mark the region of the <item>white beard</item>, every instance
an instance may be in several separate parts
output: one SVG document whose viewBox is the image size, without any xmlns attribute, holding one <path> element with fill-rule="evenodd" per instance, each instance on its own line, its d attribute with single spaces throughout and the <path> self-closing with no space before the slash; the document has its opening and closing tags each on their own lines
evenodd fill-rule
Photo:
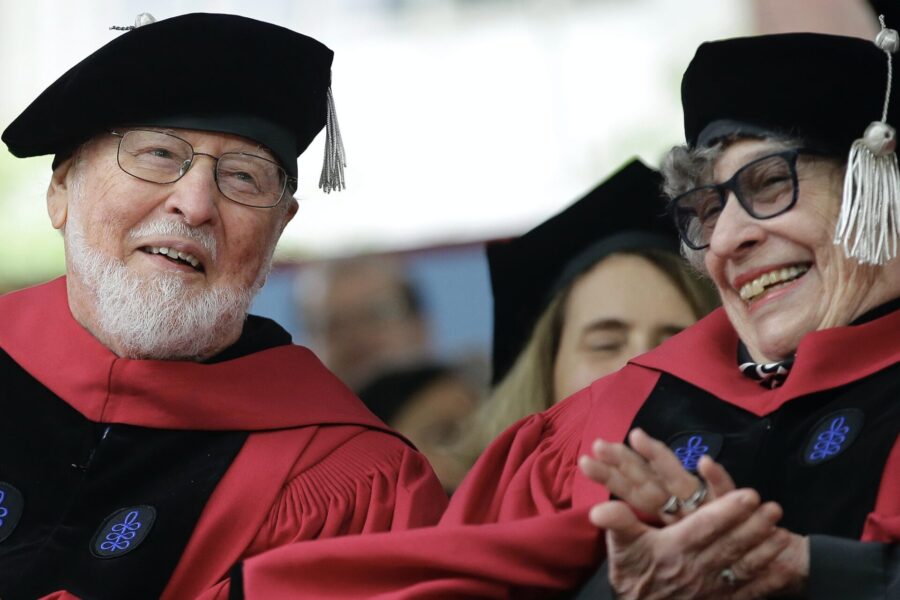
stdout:
<svg viewBox="0 0 900 600">
<path fill-rule="evenodd" d="M 272 247 L 257 279 L 250 288 L 238 287 L 195 288 L 177 273 L 160 272 L 148 276 L 134 273 L 124 263 L 89 246 L 76 215 L 71 210 L 65 232 L 65 244 L 70 277 L 76 276 L 84 288 L 94 296 L 95 335 L 102 342 L 115 345 L 121 357 L 135 359 L 193 360 L 223 349 L 228 337 L 241 330 L 252 300 L 265 281 L 271 263 Z M 140 226 L 140 236 L 154 233 L 175 234 L 203 245 L 211 257 L 215 255 L 215 240 L 205 231 L 190 227 L 179 221 L 158 221 Z M 129 233 L 136 238 L 137 229 Z"/>
</svg>

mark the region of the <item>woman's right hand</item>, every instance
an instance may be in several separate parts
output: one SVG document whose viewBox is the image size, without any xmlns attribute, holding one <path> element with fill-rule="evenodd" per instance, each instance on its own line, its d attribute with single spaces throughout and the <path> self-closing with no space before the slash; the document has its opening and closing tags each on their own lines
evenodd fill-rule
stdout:
<svg viewBox="0 0 900 600">
<path fill-rule="evenodd" d="M 640 429 L 634 429 L 628 434 L 630 446 L 620 443 L 611 443 L 598 439 L 592 446 L 592 454 L 579 457 L 579 465 L 583 473 L 590 479 L 605 486 L 612 496 L 622 500 L 645 515 L 653 515 L 665 523 L 674 523 L 686 514 L 684 510 L 677 510 L 666 513 L 662 509 L 667 503 L 677 499 L 683 500 L 692 497 L 700 488 L 701 482 L 698 477 L 685 470 L 680 461 L 669 448 Z M 698 474 L 703 477 L 707 492 L 706 500 L 713 500 L 735 489 L 735 484 L 725 469 L 707 456 L 703 456 L 698 465 Z M 676 508 L 682 503 L 675 503 Z"/>
</svg>

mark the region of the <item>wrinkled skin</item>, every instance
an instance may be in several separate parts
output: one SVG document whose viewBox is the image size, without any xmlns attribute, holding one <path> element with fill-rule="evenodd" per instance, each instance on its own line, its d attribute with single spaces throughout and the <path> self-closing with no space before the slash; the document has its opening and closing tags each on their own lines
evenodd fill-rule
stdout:
<svg viewBox="0 0 900 600">
<path fill-rule="evenodd" d="M 697 489 L 698 479 L 683 469 L 679 460 L 665 445 L 638 429 L 628 436 L 632 447 L 596 440 L 591 455 L 580 457 L 579 466 L 588 478 L 604 485 L 621 500 L 598 504 L 591 511 L 591 523 L 606 531 L 610 581 L 619 599 L 710 598 L 752 599 L 769 597 L 774 594 L 801 594 L 805 588 L 808 571 L 808 540 L 776 526 L 783 512 L 774 502 L 761 503 L 758 493 L 749 489 L 736 490 L 732 479 L 724 469 L 707 456 L 700 461 L 699 472 L 707 482 L 709 494 L 705 502 L 694 512 L 663 516 L 659 511 L 671 494 L 686 499 Z M 719 573 L 730 567 L 737 578 L 733 586 L 722 579 Z M 642 522 L 632 509 L 657 517 L 658 525 Z"/>
</svg>

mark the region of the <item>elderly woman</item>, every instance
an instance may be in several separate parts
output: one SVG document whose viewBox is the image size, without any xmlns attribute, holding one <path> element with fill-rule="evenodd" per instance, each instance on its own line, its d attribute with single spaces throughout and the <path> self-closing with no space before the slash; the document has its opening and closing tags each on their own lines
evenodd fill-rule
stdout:
<svg viewBox="0 0 900 600">
<path fill-rule="evenodd" d="M 894 258 L 898 236 L 896 206 L 900 184 L 890 144 L 872 143 L 872 151 L 853 143 L 879 115 L 888 78 L 886 54 L 865 40 L 810 34 L 795 34 L 719 41 L 701 46 L 683 81 L 687 147 L 673 151 L 665 166 L 674 215 L 688 252 L 717 286 L 724 308 L 543 413 L 524 419 L 502 434 L 486 451 L 457 492 L 437 528 L 282 548 L 243 563 L 247 596 L 274 597 L 295 590 L 320 597 L 541 597 L 577 587 L 602 562 L 604 567 L 582 597 L 655 598 L 759 598 L 788 595 L 816 598 L 900 598 L 900 259 Z M 896 92 L 886 112 L 900 119 Z"/>
<path fill-rule="evenodd" d="M 887 69 L 885 54 L 863 40 L 800 34 L 725 41 L 701 46 L 683 83 L 687 146 L 672 149 L 663 168 L 672 211 L 688 255 L 715 282 L 725 309 L 665 349 L 638 359 L 635 368 L 658 372 L 659 380 L 633 419 L 630 447 L 598 441 L 581 463 L 585 473 L 643 513 L 658 514 L 668 526 L 645 525 L 619 501 L 595 507 L 591 521 L 607 531 L 609 578 L 620 599 L 715 595 L 725 585 L 737 598 L 792 593 L 818 598 L 900 598 L 900 552 L 897 548 L 900 488 L 898 333 L 900 329 L 900 259 L 863 256 L 875 266 L 846 255 L 853 244 L 835 244 L 843 195 L 855 193 L 857 203 L 879 168 L 867 164 L 845 191 L 848 150 L 878 112 Z M 773 504 L 763 505 L 771 519 L 715 522 L 718 499 L 733 490 L 734 482 L 754 489 Z M 705 548 L 710 536 L 731 541 L 713 556 Z M 870 198 L 890 221 L 890 210 L 876 203 L 899 201 L 887 195 Z M 896 243 L 896 221 L 884 233 Z M 877 222 L 859 236 L 878 234 Z M 789 59 L 790 69 L 775 65 Z M 768 525 L 781 516 L 779 528 Z"/>
</svg>

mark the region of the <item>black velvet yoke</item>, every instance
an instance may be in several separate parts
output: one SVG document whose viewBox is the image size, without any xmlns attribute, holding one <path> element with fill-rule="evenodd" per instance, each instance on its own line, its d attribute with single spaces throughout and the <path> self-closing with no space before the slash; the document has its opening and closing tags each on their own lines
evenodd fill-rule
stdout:
<svg viewBox="0 0 900 600">
<path fill-rule="evenodd" d="M 856 539 L 860 536 L 868 513 L 873 509 L 886 461 L 900 430 L 900 376 L 900 364 L 843 387 L 812 394 L 792 400 L 773 413 L 758 417 L 671 376 L 664 374 L 637 415 L 633 425 L 664 441 L 679 440 L 694 431 L 721 442 L 721 449 L 715 459 L 725 467 L 739 487 L 753 487 L 764 499 L 778 502 L 785 509 L 781 525 L 798 534 L 824 534 Z M 817 454 L 814 449 L 817 442 L 824 451 Z"/>
<path fill-rule="evenodd" d="M 91 422 L 42 385 L 0 349 L 0 491 L 9 491 L 0 502 L 0 529 L 7 537 L 0 542 L 0 596 L 5 600 L 32 599 L 63 588 L 86 600 L 109 598 L 158 598 L 171 576 L 210 496 L 247 439 L 247 432 L 171 430 Z M 290 336 L 272 321 L 250 317 L 239 341 L 209 362 L 219 362 L 290 342 Z M 14 504 L 15 493 L 21 493 L 21 506 Z"/>
</svg>

